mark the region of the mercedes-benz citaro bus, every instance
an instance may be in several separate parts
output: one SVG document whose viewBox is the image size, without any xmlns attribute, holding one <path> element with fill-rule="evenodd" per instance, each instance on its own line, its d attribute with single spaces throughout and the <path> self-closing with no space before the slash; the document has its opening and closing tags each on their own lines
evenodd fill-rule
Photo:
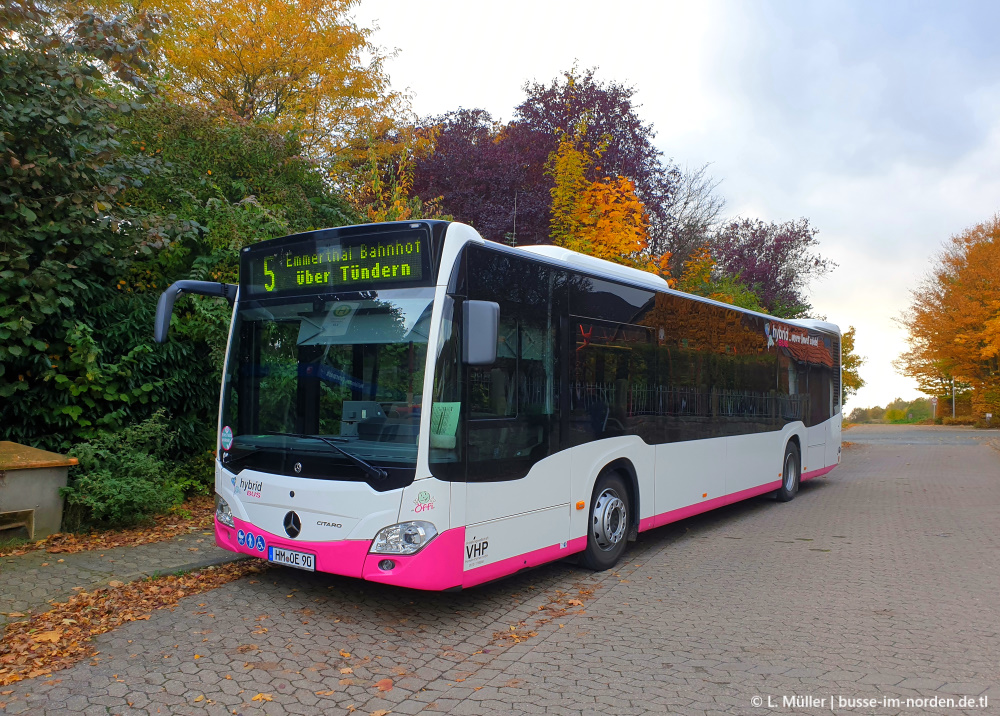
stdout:
<svg viewBox="0 0 1000 716">
<path fill-rule="evenodd" d="M 614 566 L 637 533 L 766 492 L 791 501 L 803 481 L 826 473 L 839 463 L 841 443 L 840 331 L 829 322 L 781 320 L 675 291 L 655 275 L 552 246 L 512 248 L 486 241 L 467 225 L 438 221 L 412 221 L 325 229 L 264 241 L 242 249 L 239 285 L 177 281 L 159 299 L 155 339 L 165 341 L 174 299 L 179 292 L 228 297 L 234 303 L 218 420 L 215 538 L 220 547 L 295 567 L 432 591 L 468 587 L 572 554 L 597 571 Z"/>
</svg>

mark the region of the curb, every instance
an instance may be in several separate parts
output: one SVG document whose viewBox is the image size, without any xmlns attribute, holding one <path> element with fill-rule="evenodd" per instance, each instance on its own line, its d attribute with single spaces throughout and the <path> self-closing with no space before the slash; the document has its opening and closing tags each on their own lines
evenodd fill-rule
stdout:
<svg viewBox="0 0 1000 716">
<path fill-rule="evenodd" d="M 209 567 L 221 565 L 252 558 L 251 556 L 242 554 L 232 553 L 221 555 L 207 559 L 199 560 L 169 568 L 164 571 L 157 570 L 137 572 L 135 576 L 131 575 L 127 581 L 135 581 L 136 579 L 145 577 L 147 578 L 182 572 L 188 572 Z M 123 577 L 120 581 L 126 581 Z"/>
</svg>

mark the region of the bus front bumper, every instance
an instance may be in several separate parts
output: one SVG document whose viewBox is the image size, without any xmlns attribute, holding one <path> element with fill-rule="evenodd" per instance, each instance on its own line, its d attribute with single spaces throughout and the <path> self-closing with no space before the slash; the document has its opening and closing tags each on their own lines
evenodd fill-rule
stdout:
<svg viewBox="0 0 1000 716">
<path fill-rule="evenodd" d="M 310 542 L 291 539 L 262 530 L 234 516 L 234 528 L 215 520 L 215 538 L 217 546 L 230 551 L 269 560 L 274 548 L 313 555 L 315 559 L 315 571 L 365 579 L 371 581 L 424 590 L 443 590 L 461 587 L 463 580 L 463 551 L 465 543 L 465 527 L 455 528 L 440 533 L 418 552 L 412 555 L 378 554 L 370 553 L 372 540 L 345 540 L 325 542 Z"/>
</svg>

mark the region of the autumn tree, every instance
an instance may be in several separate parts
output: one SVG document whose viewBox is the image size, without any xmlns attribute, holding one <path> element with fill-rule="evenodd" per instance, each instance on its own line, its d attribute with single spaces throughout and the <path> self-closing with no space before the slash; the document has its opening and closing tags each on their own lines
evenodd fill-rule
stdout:
<svg viewBox="0 0 1000 716">
<path fill-rule="evenodd" d="M 553 175 L 546 170 L 550 155 L 557 150 L 561 136 L 577 132 L 583 123 L 582 141 L 594 147 L 605 145 L 600 162 L 590 166 L 589 181 L 621 176 L 632 184 L 633 192 L 646 209 L 651 234 L 659 254 L 670 250 L 666 242 L 656 238 L 666 234 L 658 228 L 672 221 L 670 212 L 662 208 L 671 198 L 680 173 L 653 145 L 655 134 L 651 125 L 640 120 L 634 99 L 635 89 L 618 83 L 599 81 L 594 68 L 581 72 L 574 68 L 548 83 L 525 83 L 525 99 L 514 111 L 513 119 L 503 125 L 483 110 L 460 110 L 438 117 L 425 119 L 421 123 L 440 127 L 435 153 L 417 161 L 414 189 L 421 196 L 442 195 L 444 206 L 460 220 L 475 226 L 485 238 L 496 241 L 510 240 L 515 233 L 517 244 L 549 243 Z"/>
<path fill-rule="evenodd" d="M 860 368 L 867 361 L 866 357 L 859 355 L 856 351 L 856 330 L 854 326 L 850 326 L 842 335 L 841 342 L 842 394 L 842 404 L 846 403 L 860 388 L 864 387 L 865 382 L 860 375 Z"/>
<path fill-rule="evenodd" d="M 339 181 L 345 196 L 367 221 L 375 222 L 438 218 L 451 219 L 441 208 L 441 196 L 434 196 L 425 201 L 413 193 L 414 167 L 416 160 L 432 151 L 436 128 L 423 128 L 412 126 L 392 127 L 379 136 L 363 134 L 352 141 L 361 160 L 341 163 Z"/>
<path fill-rule="evenodd" d="M 648 220 L 644 206 L 636 195 L 632 182 L 623 176 L 603 177 L 593 182 L 588 175 L 606 148 L 606 141 L 594 149 L 582 138 L 585 132 L 585 120 L 571 131 L 563 133 L 547 164 L 547 170 L 553 181 L 551 210 L 550 237 L 553 244 L 608 260 L 634 266 L 646 261 Z"/>
<path fill-rule="evenodd" d="M 674 285 L 680 291 L 702 296 L 750 310 L 766 312 L 755 293 L 735 278 L 721 273 L 708 245 L 705 244 L 691 253 L 688 259 L 684 264 L 682 273 Z"/>
<path fill-rule="evenodd" d="M 712 246 L 720 270 L 727 275 L 735 277 L 753 290 L 769 313 L 780 317 L 793 318 L 806 315 L 811 308 L 805 294 L 806 288 L 812 280 L 820 278 L 836 267 L 835 263 L 816 253 L 818 229 L 810 225 L 808 219 L 778 223 L 746 218 L 737 218 L 725 224 L 713 235 Z"/>
<path fill-rule="evenodd" d="M 349 15 L 360 0 L 251 0 L 235 3 L 219 0 L 91 0 L 95 6 L 132 13 L 151 9 L 168 14 L 171 21 L 156 44 L 158 66 L 170 76 L 170 90 L 207 107 L 246 120 L 269 118 L 280 128 L 296 128 L 306 150 L 317 156 L 339 151 L 350 137 L 360 134 L 384 117 L 394 117 L 404 104 L 404 97 L 390 90 L 384 63 L 390 56 L 369 42 L 373 29 L 358 26 Z"/>
<path fill-rule="evenodd" d="M 649 238 L 657 254 L 669 252 L 665 230 L 671 222 L 668 206 L 681 172 L 652 144 L 656 134 L 652 125 L 641 120 L 635 100 L 635 88 L 613 81 L 601 81 L 596 76 L 597 67 L 580 71 L 575 66 L 549 83 L 529 82 L 524 85 L 525 99 L 516 109 L 509 130 L 509 140 L 521 148 L 544 147 L 551 153 L 562 134 L 580 131 L 580 139 L 594 146 L 603 145 L 598 176 L 624 177 L 632 183 L 636 195 L 646 208 L 649 219 Z M 542 227 L 526 227 L 525 231 L 538 232 Z"/>
<path fill-rule="evenodd" d="M 951 238 L 937 258 L 936 265 L 911 295 L 911 305 L 898 320 L 908 331 L 909 350 L 894 363 L 898 371 L 915 379 L 923 392 L 934 395 L 950 393 L 951 381 L 971 387 L 974 413 L 1000 412 L 1000 292 L 1000 214 Z"/>
</svg>

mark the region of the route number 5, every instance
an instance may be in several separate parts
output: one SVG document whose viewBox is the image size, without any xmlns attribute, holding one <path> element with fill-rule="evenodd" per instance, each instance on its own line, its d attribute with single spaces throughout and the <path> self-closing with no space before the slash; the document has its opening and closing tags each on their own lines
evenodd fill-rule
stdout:
<svg viewBox="0 0 1000 716">
<path fill-rule="evenodd" d="M 273 291 L 275 284 L 275 276 L 274 272 L 268 269 L 268 261 L 271 259 L 264 259 L 264 273 L 268 280 L 266 281 L 264 286 L 266 291 Z"/>
</svg>

